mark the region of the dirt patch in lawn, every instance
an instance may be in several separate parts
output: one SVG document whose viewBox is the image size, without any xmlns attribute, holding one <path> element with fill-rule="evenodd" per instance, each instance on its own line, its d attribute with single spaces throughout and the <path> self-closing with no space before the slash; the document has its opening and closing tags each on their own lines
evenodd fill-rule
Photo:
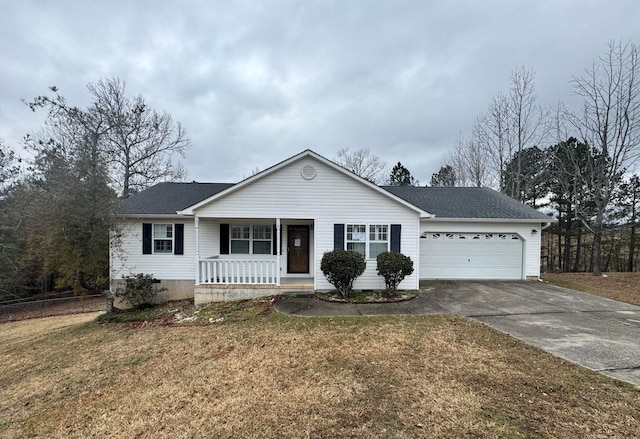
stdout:
<svg viewBox="0 0 640 439">
<path fill-rule="evenodd" d="M 125 324 L 79 323 L 72 326 L 48 318 L 25 335 L 25 322 L 0 324 L 0 437 L 206 437 L 325 438 L 330 437 L 529 438 L 552 437 L 573 438 L 634 437 L 640 429 L 640 392 L 633 387 L 570 364 L 473 321 L 447 316 L 416 316 L 301 319 L 271 312 L 258 303 L 230 314 L 243 317 L 200 326 L 160 325 L 133 328 Z"/>
<path fill-rule="evenodd" d="M 630 273 L 627 272 L 623 273 L 607 273 L 602 276 L 594 276 L 589 273 L 545 273 L 541 275 L 542 279 L 552 284 L 624 302 L 640 306 L 640 272 L 636 272 Z"/>
<path fill-rule="evenodd" d="M 169 302 L 138 310 L 116 310 L 112 313 L 99 316 L 97 321 L 103 324 L 124 324 L 130 327 L 138 328 L 150 326 L 182 326 L 216 324 L 224 322 L 234 322 L 243 321 L 270 314 L 273 310 L 273 303 L 282 299 L 282 296 L 271 296 L 256 299 L 213 303 L 202 305 L 194 305 L 192 300 Z"/>
</svg>

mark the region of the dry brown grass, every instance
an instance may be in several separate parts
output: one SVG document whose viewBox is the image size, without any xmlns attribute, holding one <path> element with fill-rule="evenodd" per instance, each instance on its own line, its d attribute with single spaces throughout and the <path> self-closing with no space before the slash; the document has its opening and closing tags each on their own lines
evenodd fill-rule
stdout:
<svg viewBox="0 0 640 439">
<path fill-rule="evenodd" d="M 556 285 L 585 292 L 636 305 L 640 305 L 640 272 L 624 272 L 620 273 L 608 273 L 600 277 L 587 273 L 545 273 L 541 275 L 542 279 Z"/>
<path fill-rule="evenodd" d="M 455 317 L 438 316 L 330 319 L 301 319 L 263 311 L 241 310 L 246 319 L 203 326 L 146 326 L 139 328 L 116 324 L 79 323 L 83 315 L 0 324 L 0 436 L 9 437 L 301 437 L 316 438 L 339 437 L 521 438 L 558 437 L 565 438 L 634 437 L 640 430 L 640 393 L 635 388 L 573 365 L 514 340 L 483 325 Z"/>
</svg>

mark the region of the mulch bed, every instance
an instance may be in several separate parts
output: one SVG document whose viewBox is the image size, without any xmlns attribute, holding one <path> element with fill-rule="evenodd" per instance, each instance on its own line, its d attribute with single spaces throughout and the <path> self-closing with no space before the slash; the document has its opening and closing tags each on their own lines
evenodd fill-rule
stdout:
<svg viewBox="0 0 640 439">
<path fill-rule="evenodd" d="M 315 294 L 318 299 L 328 302 L 356 304 L 369 304 L 392 303 L 402 302 L 414 299 L 418 296 L 418 291 L 413 292 L 406 292 L 394 297 L 386 297 L 380 294 L 380 292 L 360 293 L 354 297 L 345 298 L 341 296 L 336 292 L 330 292 L 326 293 L 318 292 Z"/>
</svg>

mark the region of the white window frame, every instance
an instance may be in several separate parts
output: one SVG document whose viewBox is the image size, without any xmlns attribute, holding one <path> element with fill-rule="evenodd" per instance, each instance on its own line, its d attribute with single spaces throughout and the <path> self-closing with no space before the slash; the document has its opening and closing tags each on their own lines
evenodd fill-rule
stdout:
<svg viewBox="0 0 640 439">
<path fill-rule="evenodd" d="M 344 239 L 345 245 L 345 249 L 348 251 L 354 251 L 363 254 L 357 250 L 353 249 L 354 245 L 364 244 L 364 256 L 366 260 L 367 258 L 368 225 L 364 223 L 354 223 L 352 224 L 345 224 L 345 235 Z M 349 248 L 351 244 L 351 248 Z"/>
<path fill-rule="evenodd" d="M 386 250 L 383 250 L 388 252 L 390 248 L 390 225 L 386 224 L 369 224 L 368 227 L 369 232 L 368 234 L 369 242 L 367 243 L 367 247 L 368 255 L 369 259 L 376 259 L 377 255 L 374 257 L 372 256 L 371 247 L 372 244 L 386 244 Z M 373 233 L 375 239 L 371 239 L 371 234 Z M 379 239 L 383 236 L 386 236 L 386 239 Z"/>
<path fill-rule="evenodd" d="M 390 231 L 391 229 L 390 224 L 372 223 L 351 223 L 349 224 L 345 224 L 345 236 L 344 234 L 345 249 L 349 250 L 349 244 L 360 244 L 364 243 L 365 247 L 365 253 L 364 255 L 366 260 L 376 259 L 371 257 L 371 244 L 377 244 L 386 243 L 386 251 L 389 251 L 390 247 Z M 376 228 L 374 232 L 375 237 L 379 238 L 379 234 L 380 230 L 378 228 L 386 227 L 386 240 L 376 239 L 371 239 L 372 227 Z M 358 234 L 362 233 L 360 230 L 354 231 L 354 226 L 359 228 L 364 227 L 364 236 L 359 235 L 358 239 L 354 239 L 354 232 Z M 351 235 L 351 239 L 349 239 L 349 235 Z M 350 250 L 354 252 L 358 250 Z"/>
<path fill-rule="evenodd" d="M 251 225 L 251 241 L 250 246 L 251 254 L 272 255 L 273 251 L 273 225 Z M 255 242 L 269 242 L 269 251 L 266 253 L 255 253 Z M 266 231 L 269 237 L 267 238 L 256 238 L 257 233 L 256 232 L 256 228 L 265 228 L 262 230 Z"/>
<path fill-rule="evenodd" d="M 229 254 L 240 255 L 273 255 L 273 225 L 257 224 L 230 224 L 229 241 Z M 248 253 L 233 252 L 233 241 L 247 241 L 248 245 Z M 269 253 L 254 253 L 254 242 L 269 242 Z M 234 238 L 233 235 L 234 227 L 238 227 L 242 229 L 243 233 L 248 227 L 248 238 Z M 256 227 L 264 227 L 268 231 L 269 239 L 260 238 L 256 238 Z"/>
<path fill-rule="evenodd" d="M 230 224 L 229 239 L 229 254 L 251 254 L 251 226 L 244 224 Z M 245 240 L 247 243 L 247 252 L 233 252 L 233 246 L 234 242 L 244 242 Z M 240 228 L 240 237 L 234 237 L 234 228 Z M 245 232 L 247 233 L 245 238 Z"/>
<path fill-rule="evenodd" d="M 171 223 L 152 223 L 152 254 L 174 254 L 175 246 L 175 224 Z M 156 250 L 156 241 L 166 241 L 170 242 L 170 250 Z M 165 236 L 157 237 L 156 234 L 156 228 L 159 228 L 163 226 L 166 227 L 170 226 L 170 230 L 166 229 L 165 228 L 165 232 L 171 233 L 169 237 L 167 233 L 165 233 Z"/>
</svg>

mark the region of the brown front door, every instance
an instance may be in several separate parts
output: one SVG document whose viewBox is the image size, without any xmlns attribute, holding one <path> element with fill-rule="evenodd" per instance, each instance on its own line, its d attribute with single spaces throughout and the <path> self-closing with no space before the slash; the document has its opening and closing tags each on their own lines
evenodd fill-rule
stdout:
<svg viewBox="0 0 640 439">
<path fill-rule="evenodd" d="M 291 226 L 291 225 L 287 227 L 288 244 L 287 259 L 287 273 L 309 273 L 309 225 L 299 225 Z"/>
</svg>

